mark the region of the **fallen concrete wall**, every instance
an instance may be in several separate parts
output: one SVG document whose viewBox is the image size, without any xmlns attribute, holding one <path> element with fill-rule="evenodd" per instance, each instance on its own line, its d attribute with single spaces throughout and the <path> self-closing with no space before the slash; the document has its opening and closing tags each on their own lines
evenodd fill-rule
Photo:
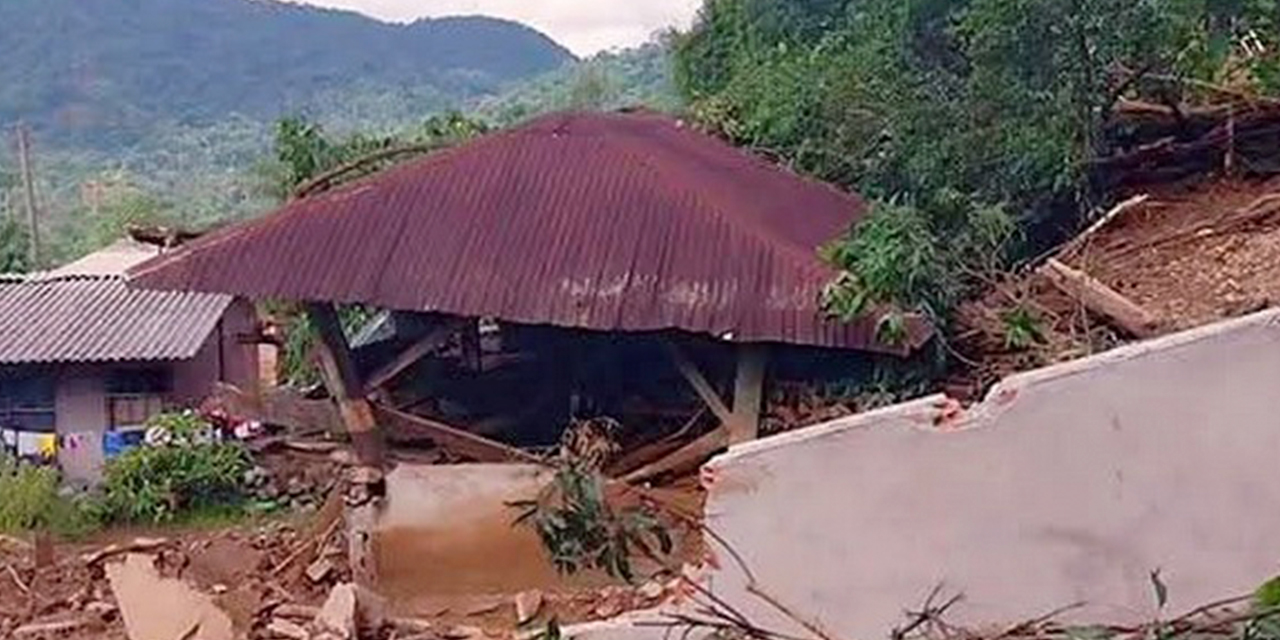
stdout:
<svg viewBox="0 0 1280 640">
<path fill-rule="evenodd" d="M 941 584 L 941 595 L 964 594 L 954 616 L 965 622 L 1020 621 L 1078 601 L 1090 604 L 1074 616 L 1123 620 L 1149 619 L 1155 612 L 1150 572 L 1161 569 L 1174 611 L 1249 591 L 1280 571 L 1280 487 L 1275 470 L 1280 448 L 1280 313 L 1269 312 L 1005 380 L 985 403 L 944 423 L 938 397 L 742 446 L 710 463 L 707 522 L 738 551 L 761 587 L 788 606 L 818 620 L 844 638 L 883 638 Z M 717 593 L 764 620 L 790 627 L 757 597 L 746 594 L 744 573 L 723 552 L 712 582 Z"/>
</svg>

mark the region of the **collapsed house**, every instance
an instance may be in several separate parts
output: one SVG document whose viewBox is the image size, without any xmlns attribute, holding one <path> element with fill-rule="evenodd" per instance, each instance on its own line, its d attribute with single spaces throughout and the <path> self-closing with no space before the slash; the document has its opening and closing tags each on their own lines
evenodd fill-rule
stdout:
<svg viewBox="0 0 1280 640">
<path fill-rule="evenodd" d="M 506 462 L 538 459 L 511 445 L 554 445 L 572 420 L 622 417 L 624 452 L 626 478 L 635 481 L 693 469 L 718 449 L 758 437 L 767 379 L 821 368 L 824 357 L 871 353 L 908 354 L 929 339 L 932 331 L 920 318 L 908 317 L 905 340 L 887 344 L 877 337 L 877 317 L 843 324 L 821 310 L 821 292 L 836 274 L 816 252 L 847 229 L 866 210 L 860 199 L 772 165 L 663 115 L 633 113 L 552 115 L 315 195 L 298 198 L 273 215 L 214 232 L 130 270 L 131 287 L 302 301 L 321 338 L 320 360 L 361 466 L 352 489 L 353 521 L 369 523 L 385 490 L 385 438 L 429 440 L 467 461 Z M 358 305 L 391 311 L 384 324 L 360 337 L 362 348 L 354 352 L 335 305 Z M 352 547 L 353 564 L 370 580 L 376 567 L 360 563 L 372 553 Z M 839 376 L 856 370 L 848 361 L 835 363 Z"/>
<path fill-rule="evenodd" d="M 143 291 L 126 287 L 124 270 L 157 255 L 157 249 L 125 240 L 61 268 L 37 274 L 9 277 L 0 284 L 0 393 L 0 423 L 9 452 L 27 458 L 55 459 L 69 481 L 83 484 L 97 482 L 105 458 L 136 440 L 148 419 L 170 408 L 189 406 L 202 400 L 220 381 L 253 389 L 258 377 L 257 348 L 247 340 L 255 333 L 256 314 L 251 304 L 228 295 Z"/>
</svg>

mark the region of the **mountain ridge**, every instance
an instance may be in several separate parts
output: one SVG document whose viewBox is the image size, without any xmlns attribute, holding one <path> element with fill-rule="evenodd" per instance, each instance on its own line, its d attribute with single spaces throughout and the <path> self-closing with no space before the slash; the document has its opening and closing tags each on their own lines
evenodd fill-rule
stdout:
<svg viewBox="0 0 1280 640">
<path fill-rule="evenodd" d="M 4 0 L 0 5 L 0 51 L 6 51 L 6 65 L 0 65 L 0 124 L 24 119 L 49 140 L 108 147 L 132 143 L 158 120 L 195 125 L 237 115 L 266 120 L 297 112 L 325 112 L 343 109 L 352 92 L 393 94 L 419 111 L 452 108 L 518 80 L 555 70 L 576 59 L 568 49 L 531 27 L 512 21 L 480 16 L 429 18 L 406 23 L 386 22 L 356 12 L 265 0 Z"/>
</svg>

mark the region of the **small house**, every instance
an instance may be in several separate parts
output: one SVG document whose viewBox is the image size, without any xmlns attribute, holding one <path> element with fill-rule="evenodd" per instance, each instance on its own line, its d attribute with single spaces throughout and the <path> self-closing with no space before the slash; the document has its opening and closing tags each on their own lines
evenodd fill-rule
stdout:
<svg viewBox="0 0 1280 640">
<path fill-rule="evenodd" d="M 0 435 L 8 452 L 23 457 L 56 460 L 70 482 L 91 483 L 99 478 L 104 460 L 127 434 L 138 432 L 149 419 L 164 410 L 195 405 L 220 382 L 252 389 L 258 376 L 255 309 L 249 302 L 226 295 L 135 290 L 127 287 L 123 275 L 127 268 L 157 255 L 159 249 L 125 240 L 59 269 L 25 276 L 8 276 L 0 281 Z"/>
</svg>

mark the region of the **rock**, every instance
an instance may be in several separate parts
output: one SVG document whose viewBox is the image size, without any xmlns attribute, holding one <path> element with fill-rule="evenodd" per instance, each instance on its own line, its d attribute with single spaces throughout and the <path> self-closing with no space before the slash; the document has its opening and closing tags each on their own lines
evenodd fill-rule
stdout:
<svg viewBox="0 0 1280 640">
<path fill-rule="evenodd" d="M 325 558 L 320 558 L 307 567 L 305 574 L 308 579 L 314 583 L 319 583 L 325 580 L 335 569 L 333 562 Z"/>
<path fill-rule="evenodd" d="M 665 592 L 665 587 L 660 583 L 656 581 L 647 582 L 639 588 L 639 594 L 644 598 L 648 600 L 655 600 L 662 597 Z"/>
<path fill-rule="evenodd" d="M 216 595 L 220 595 L 225 594 L 229 590 L 227 586 L 222 584 L 216 584 L 211 586 L 211 591 Z"/>
<path fill-rule="evenodd" d="M 518 625 L 524 625 L 530 622 L 540 614 L 544 604 L 544 597 L 541 591 L 531 590 L 518 594 L 515 598 L 516 616 Z"/>
<path fill-rule="evenodd" d="M 280 618 L 276 618 L 269 623 L 266 630 L 270 636 L 280 638 L 286 638 L 292 640 L 308 640 L 309 634 L 305 628 L 293 622 Z"/>
<path fill-rule="evenodd" d="M 615 617 L 622 613 L 623 608 L 621 602 L 615 599 L 606 599 L 601 602 L 594 608 L 593 612 L 597 617 L 606 619 Z"/>
<path fill-rule="evenodd" d="M 354 584 L 342 584 L 336 586 L 331 590 L 328 598 L 313 622 L 314 626 L 318 632 L 330 634 L 342 640 L 352 640 L 356 637 L 357 625 L 357 592 Z"/>
</svg>

